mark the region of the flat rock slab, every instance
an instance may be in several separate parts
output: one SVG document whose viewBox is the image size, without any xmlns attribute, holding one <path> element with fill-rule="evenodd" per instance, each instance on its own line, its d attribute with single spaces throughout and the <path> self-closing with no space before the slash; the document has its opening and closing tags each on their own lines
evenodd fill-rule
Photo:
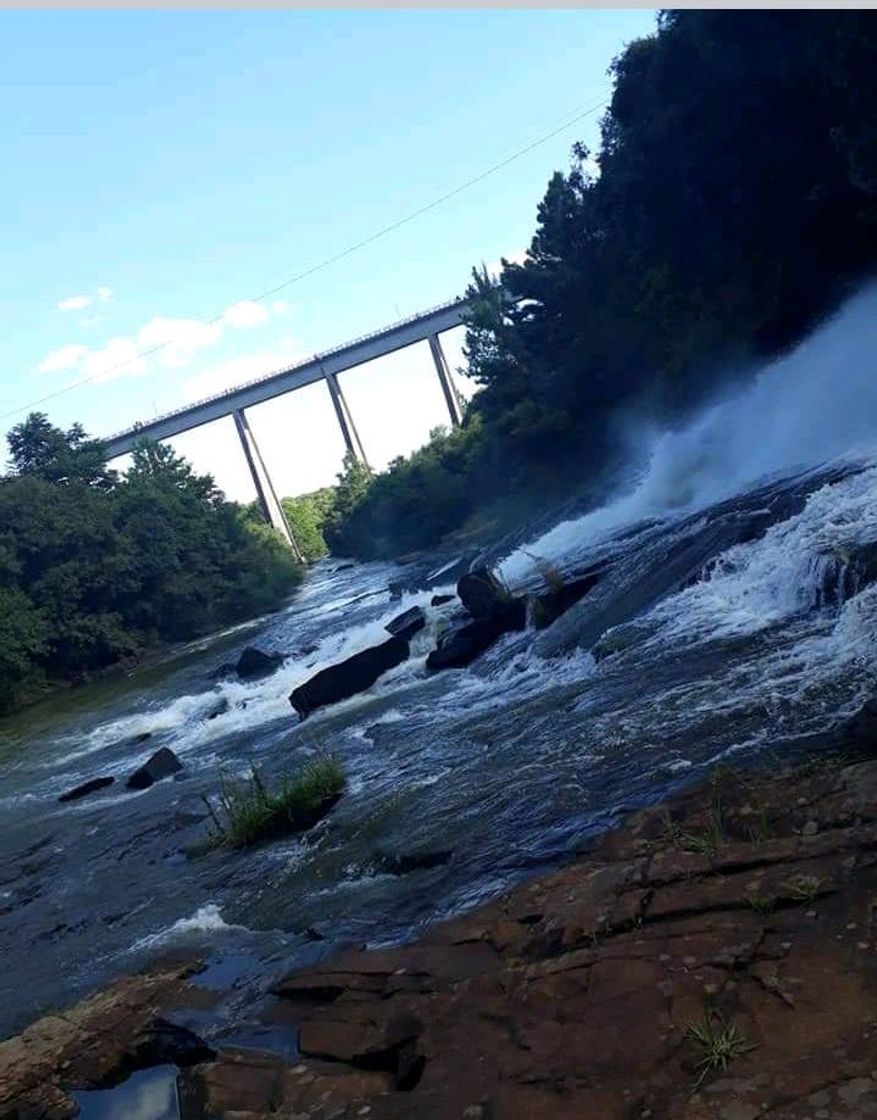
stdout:
<svg viewBox="0 0 877 1120">
<path fill-rule="evenodd" d="M 179 1003 L 187 988 L 186 979 L 199 967 L 196 961 L 168 965 L 154 973 L 124 979 L 70 1009 L 38 1020 L 21 1034 L 0 1044 L 0 1120 L 65 1120 L 78 1114 L 79 1107 L 69 1093 L 74 1090 L 99 1088 L 115 1082 L 134 1070 L 174 1060 L 186 1065 L 205 1060 L 212 1052 L 194 1035 L 166 1021 L 162 1015 Z"/>
<path fill-rule="evenodd" d="M 270 1117 L 459 1120 L 860 1120 L 877 1115 L 877 809 L 874 803 L 877 762 L 768 779 L 731 775 L 662 807 L 633 815 L 579 863 L 516 889 L 466 916 L 436 927 L 416 944 L 378 951 L 350 950 L 278 983 L 276 1015 L 298 1033 L 301 1062 L 271 1058 L 271 1093 L 244 1090 L 225 1056 L 185 1075 L 202 1088 L 196 1119 L 218 1116 Z M 725 1069 L 709 1067 L 690 1029 L 705 1022 L 739 1031 L 739 1050 Z M 722 837 L 712 853 L 700 841 L 713 822 L 715 796 L 722 802 Z"/>
</svg>

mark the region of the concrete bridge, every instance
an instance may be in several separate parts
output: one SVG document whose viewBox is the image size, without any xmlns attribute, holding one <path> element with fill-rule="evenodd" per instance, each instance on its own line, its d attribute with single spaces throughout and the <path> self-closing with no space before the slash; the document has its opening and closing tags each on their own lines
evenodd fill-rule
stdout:
<svg viewBox="0 0 877 1120">
<path fill-rule="evenodd" d="M 462 415 L 461 401 L 440 343 L 440 334 L 461 324 L 470 303 L 466 297 L 462 297 L 305 360 L 189 406 L 132 426 L 103 440 L 109 460 L 128 453 L 143 439 L 160 440 L 172 437 L 232 415 L 265 519 L 280 531 L 297 554 L 299 550 L 246 417 L 247 408 L 320 381 L 326 384 L 348 452 L 368 467 L 368 462 L 352 416 L 338 380 L 339 374 L 382 356 L 423 341 L 428 342 L 452 425 L 459 425 Z"/>
</svg>

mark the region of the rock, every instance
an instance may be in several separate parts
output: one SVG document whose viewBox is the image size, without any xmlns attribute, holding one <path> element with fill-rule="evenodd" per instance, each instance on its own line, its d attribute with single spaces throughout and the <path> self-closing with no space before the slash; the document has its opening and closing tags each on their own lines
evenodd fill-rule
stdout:
<svg viewBox="0 0 877 1120">
<path fill-rule="evenodd" d="M 532 616 L 535 629 L 544 629 L 557 619 L 562 614 L 587 594 L 600 581 L 602 571 L 592 571 L 532 599 Z"/>
<path fill-rule="evenodd" d="M 440 594 L 433 596 L 430 602 L 430 606 L 437 607 L 443 605 L 457 597 L 453 594 Z"/>
<path fill-rule="evenodd" d="M 410 652 L 408 641 L 401 636 L 394 636 L 385 642 L 362 651 L 341 662 L 324 669 L 294 690 L 289 697 L 290 703 L 303 719 L 320 707 L 336 703 L 368 689 L 385 673 L 407 659 Z"/>
<path fill-rule="evenodd" d="M 112 776 L 102 776 L 87 781 L 62 794 L 58 798 L 58 802 L 70 802 L 75 801 L 101 789 L 105 788 L 113 784 L 116 779 Z"/>
<path fill-rule="evenodd" d="M 464 607 L 474 619 L 489 619 L 502 612 L 513 599 L 508 590 L 495 574 L 489 568 L 481 567 L 463 575 L 459 580 L 457 586 L 457 593 Z"/>
<path fill-rule="evenodd" d="M 197 961 L 179 965 L 167 964 L 158 971 L 123 979 L 60 1014 L 50 1014 L 32 1024 L 20 1035 L 0 1043 L 0 1117 L 59 1119 L 81 1114 L 76 1101 L 68 1094 L 71 1089 L 98 1089 L 117 1085 L 134 1071 L 169 1062 L 184 1067 L 211 1059 L 215 1052 L 195 1034 L 163 1017 L 188 989 L 187 979 L 197 969 Z"/>
<path fill-rule="evenodd" d="M 414 852 L 404 854 L 380 851 L 376 854 L 375 863 L 376 869 L 382 873 L 398 876 L 406 875 L 419 870 L 424 870 L 445 865 L 450 862 L 453 852 L 449 849 Z"/>
<path fill-rule="evenodd" d="M 229 700 L 225 697 L 221 697 L 211 710 L 204 716 L 204 720 L 212 720 L 223 714 L 227 713 L 230 708 Z"/>
<path fill-rule="evenodd" d="M 333 570 L 333 573 L 337 573 L 353 569 L 356 566 L 354 562 L 346 562 L 336 566 Z"/>
<path fill-rule="evenodd" d="M 414 606 L 391 620 L 384 628 L 391 635 L 409 639 L 426 625 L 426 618 L 420 606 Z"/>
<path fill-rule="evenodd" d="M 235 667 L 235 671 L 241 680 L 257 680 L 275 673 L 283 662 L 283 656 L 279 654 L 267 654 L 253 647 L 246 647 L 241 654 Z"/>
<path fill-rule="evenodd" d="M 166 747 L 162 747 L 150 757 L 150 759 L 130 775 L 126 783 L 126 788 L 134 790 L 142 790 L 150 787 L 157 782 L 183 769 L 182 765 L 173 751 Z"/>
<path fill-rule="evenodd" d="M 427 656 L 426 667 L 433 670 L 464 667 L 470 663 L 504 634 L 508 632 L 524 630 L 526 623 L 526 607 L 523 600 L 513 600 L 506 604 L 502 612 L 498 612 L 491 618 L 478 619 L 449 628 L 440 637 L 437 647 Z"/>
</svg>

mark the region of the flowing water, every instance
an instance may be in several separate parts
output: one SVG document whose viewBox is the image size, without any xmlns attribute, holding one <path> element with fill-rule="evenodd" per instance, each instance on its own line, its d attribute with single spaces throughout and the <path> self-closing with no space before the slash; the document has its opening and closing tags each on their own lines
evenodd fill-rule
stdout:
<svg viewBox="0 0 877 1120">
<path fill-rule="evenodd" d="M 390 602 L 386 586 L 400 571 L 392 565 L 316 565 L 292 604 L 268 618 L 174 651 L 147 669 L 64 696 L 0 725 L 0 948 L 7 966 L 0 974 L 0 1034 L 172 949 L 201 950 L 210 961 L 200 983 L 228 989 L 223 1004 L 200 1024 L 209 1036 L 267 1043 L 253 1012 L 272 979 L 341 943 L 384 943 L 405 937 L 571 855 L 626 808 L 658 799 L 726 757 L 772 764 L 804 737 L 813 742 L 871 696 L 877 677 L 877 589 L 867 547 L 877 542 L 877 318 L 874 292 L 861 296 L 795 354 L 766 370 L 749 388 L 705 413 L 683 431 L 655 438 L 650 466 L 634 490 L 590 515 L 559 526 L 503 560 L 502 571 L 517 588 L 538 585 L 534 554 L 570 573 L 598 563 L 606 572 L 595 590 L 545 631 L 509 635 L 468 669 L 429 674 L 424 659 L 457 605 L 427 606 L 440 586 Z M 350 786 L 336 810 L 310 834 L 245 851 L 186 855 L 208 828 L 202 795 L 215 793 L 221 768 L 243 772 L 256 763 L 269 780 L 326 748 L 345 762 Z M 428 607 L 429 625 L 412 641 L 412 657 L 366 693 L 299 722 L 287 700 L 291 689 L 321 667 L 382 639 L 386 621 L 416 602 Z M 77 803 L 58 804 L 59 793 L 94 776 L 125 775 L 163 744 L 185 764 L 181 774 L 138 794 L 119 782 Z M 291 655 L 277 674 L 257 683 L 212 679 L 211 671 L 246 644 Z M 388 873 L 386 856 L 427 854 L 432 864 L 402 875 Z"/>
</svg>

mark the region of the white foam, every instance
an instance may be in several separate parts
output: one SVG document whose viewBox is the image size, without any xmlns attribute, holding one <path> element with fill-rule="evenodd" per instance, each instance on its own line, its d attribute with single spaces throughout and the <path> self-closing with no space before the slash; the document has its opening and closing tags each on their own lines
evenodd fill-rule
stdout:
<svg viewBox="0 0 877 1120">
<path fill-rule="evenodd" d="M 190 917 L 179 919 L 170 926 L 158 932 L 140 939 L 131 946 L 131 952 L 137 952 L 171 941 L 183 939 L 193 934 L 225 932 L 226 931 L 247 929 L 243 926 L 225 923 L 218 905 L 209 903 L 202 906 Z"/>
<path fill-rule="evenodd" d="M 614 529 L 646 519 L 673 517 L 737 494 L 764 477 L 851 454 L 869 454 L 877 443 L 877 285 L 871 285 L 849 301 L 837 316 L 786 357 L 765 367 L 751 385 L 709 408 L 680 431 L 639 430 L 635 437 L 638 443 L 652 446 L 649 465 L 634 489 L 581 518 L 563 522 L 524 549 L 517 550 L 500 565 L 505 578 L 516 584 L 533 571 L 527 551 L 558 561 L 602 539 Z"/>
</svg>

